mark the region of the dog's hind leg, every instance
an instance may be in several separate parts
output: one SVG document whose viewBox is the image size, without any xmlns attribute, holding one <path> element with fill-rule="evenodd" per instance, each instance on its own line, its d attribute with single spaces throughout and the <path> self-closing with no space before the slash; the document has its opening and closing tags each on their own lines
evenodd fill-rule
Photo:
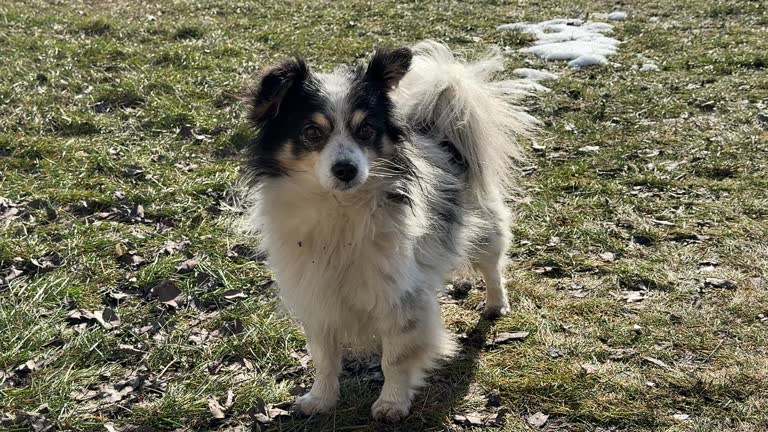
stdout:
<svg viewBox="0 0 768 432">
<path fill-rule="evenodd" d="M 327 413 L 336 405 L 339 395 L 339 382 L 338 378 L 341 368 L 341 351 L 339 343 L 333 335 L 320 331 L 311 332 L 305 328 L 307 335 L 307 345 L 316 370 L 315 380 L 309 392 L 297 399 L 294 405 L 294 409 L 305 415 L 310 415 L 318 413 Z"/>
<path fill-rule="evenodd" d="M 385 380 L 380 396 L 372 406 L 372 414 L 375 419 L 391 422 L 396 422 L 408 415 L 416 389 L 422 385 L 426 371 L 433 367 L 437 359 L 453 354 L 455 345 L 443 326 L 438 303 L 432 291 L 418 290 L 403 295 L 401 301 L 404 305 L 402 314 L 393 314 L 394 320 L 389 323 L 390 327 L 382 336 L 382 368 Z"/>
<path fill-rule="evenodd" d="M 509 218 L 502 214 L 497 218 L 492 227 L 483 237 L 482 241 L 475 245 L 476 251 L 471 258 L 472 264 L 483 276 L 486 286 L 486 294 L 485 305 L 483 314 L 486 319 L 493 319 L 505 315 L 510 311 L 509 303 L 505 286 L 506 282 L 503 276 L 506 260 L 506 250 L 509 244 L 510 235 L 506 225 Z"/>
</svg>

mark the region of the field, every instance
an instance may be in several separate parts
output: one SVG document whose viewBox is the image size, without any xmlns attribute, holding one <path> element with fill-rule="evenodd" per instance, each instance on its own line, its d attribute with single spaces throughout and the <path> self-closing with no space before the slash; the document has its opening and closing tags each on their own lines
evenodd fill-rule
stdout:
<svg viewBox="0 0 768 432">
<path fill-rule="evenodd" d="M 11 0 L 0 3 L 0 415 L 0 430 L 136 431 L 141 430 L 367 430 L 768 431 L 768 4 L 758 0 L 645 0 L 641 2 L 583 0 L 422 2 L 366 1 L 223 1 L 159 0 L 151 3 Z M 455 283 L 442 301 L 445 321 L 461 340 L 462 352 L 433 375 L 402 426 L 372 424 L 369 411 L 383 380 L 375 359 L 351 356 L 345 362 L 341 401 L 333 415 L 298 419 L 284 410 L 313 380 L 302 333 L 280 308 L 267 266 L 235 228 L 240 152 L 254 133 L 245 123 L 239 96 L 261 67 L 298 51 L 321 71 L 362 57 L 376 45 L 404 45 L 427 37 L 442 40 L 457 50 L 480 53 L 490 45 L 508 47 L 507 68 L 545 68 L 563 75 L 527 102 L 543 125 L 536 141 L 524 143 L 530 159 L 523 182 L 529 197 L 518 205 L 509 271 L 512 314 L 494 323 L 479 319 L 482 282 Z M 496 32 L 498 24 L 608 13 L 615 7 L 630 13 L 626 21 L 613 23 L 620 48 L 610 65 L 574 70 L 517 51 L 532 44 L 528 35 Z M 661 70 L 641 73 L 638 54 L 653 60 Z M 527 332 L 512 340 L 493 342 L 506 332 Z"/>
</svg>

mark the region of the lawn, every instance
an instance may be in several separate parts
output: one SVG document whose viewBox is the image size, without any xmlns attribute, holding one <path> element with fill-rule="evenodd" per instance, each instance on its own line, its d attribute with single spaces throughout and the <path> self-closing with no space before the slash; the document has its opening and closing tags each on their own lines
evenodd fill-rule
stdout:
<svg viewBox="0 0 768 432">
<path fill-rule="evenodd" d="M 586 0 L 420 2 L 159 0 L 154 2 L 5 0 L 0 9 L 0 429 L 99 431 L 178 430 L 369 430 L 768 431 L 768 4 L 757 0 L 646 0 L 641 2 Z M 545 68 L 562 74 L 527 102 L 543 125 L 535 142 L 525 142 L 530 161 L 523 181 L 529 196 L 518 205 L 508 272 L 512 314 L 496 322 L 479 320 L 482 282 L 455 283 L 443 299 L 444 320 L 461 341 L 461 353 L 434 374 L 416 400 L 411 416 L 399 427 L 371 423 L 369 411 L 383 380 L 375 358 L 351 356 L 345 361 L 340 404 L 332 415 L 296 419 L 284 410 L 313 381 L 302 332 L 281 309 L 266 264 L 237 229 L 240 152 L 251 137 L 238 97 L 261 67 L 299 51 L 319 70 L 363 57 L 376 45 L 405 45 L 426 37 L 442 40 L 459 51 L 479 52 L 491 45 L 506 47 L 508 68 Z M 615 7 L 629 13 L 628 20 L 615 23 L 615 36 L 624 42 L 608 65 L 583 69 L 543 61 L 517 50 L 532 44 L 528 35 L 496 32 L 498 24 L 608 13 Z M 660 71 L 640 72 L 640 55 L 655 61 Z M 504 333 L 525 332 L 505 342 Z"/>
</svg>

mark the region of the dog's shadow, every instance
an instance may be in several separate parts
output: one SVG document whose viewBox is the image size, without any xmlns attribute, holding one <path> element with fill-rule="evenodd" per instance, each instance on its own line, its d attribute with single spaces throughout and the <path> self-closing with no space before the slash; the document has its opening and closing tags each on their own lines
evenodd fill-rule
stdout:
<svg viewBox="0 0 768 432">
<path fill-rule="evenodd" d="M 378 422 L 371 419 L 370 408 L 381 389 L 380 369 L 376 366 L 351 367 L 351 372 L 342 377 L 341 399 L 334 413 L 301 419 L 297 418 L 274 425 L 270 430 L 291 431 L 324 431 L 343 430 L 366 431 L 400 431 L 445 430 L 452 421 L 453 416 L 461 413 L 455 409 L 461 405 L 470 390 L 470 386 L 475 380 L 480 355 L 486 344 L 488 333 L 493 326 L 493 322 L 481 318 L 467 334 L 459 340 L 460 350 L 456 355 L 440 364 L 432 373 L 414 400 L 410 415 L 399 424 L 390 424 Z"/>
</svg>

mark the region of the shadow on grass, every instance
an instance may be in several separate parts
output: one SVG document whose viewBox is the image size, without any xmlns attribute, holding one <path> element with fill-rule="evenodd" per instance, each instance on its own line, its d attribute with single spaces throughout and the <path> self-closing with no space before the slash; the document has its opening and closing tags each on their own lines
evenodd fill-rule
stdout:
<svg viewBox="0 0 768 432">
<path fill-rule="evenodd" d="M 381 383 L 356 375 L 341 380 L 341 399 L 335 411 L 327 415 L 293 419 L 277 423 L 265 430 L 274 431 L 399 431 L 445 430 L 451 423 L 456 407 L 461 405 L 475 379 L 480 355 L 484 347 L 492 322 L 480 319 L 461 342 L 459 353 L 433 371 L 426 384 L 416 396 L 410 414 L 403 422 L 394 425 L 371 420 L 370 407 L 376 399 L 381 388 Z M 258 425 L 254 425 L 253 430 L 260 430 Z"/>
</svg>

